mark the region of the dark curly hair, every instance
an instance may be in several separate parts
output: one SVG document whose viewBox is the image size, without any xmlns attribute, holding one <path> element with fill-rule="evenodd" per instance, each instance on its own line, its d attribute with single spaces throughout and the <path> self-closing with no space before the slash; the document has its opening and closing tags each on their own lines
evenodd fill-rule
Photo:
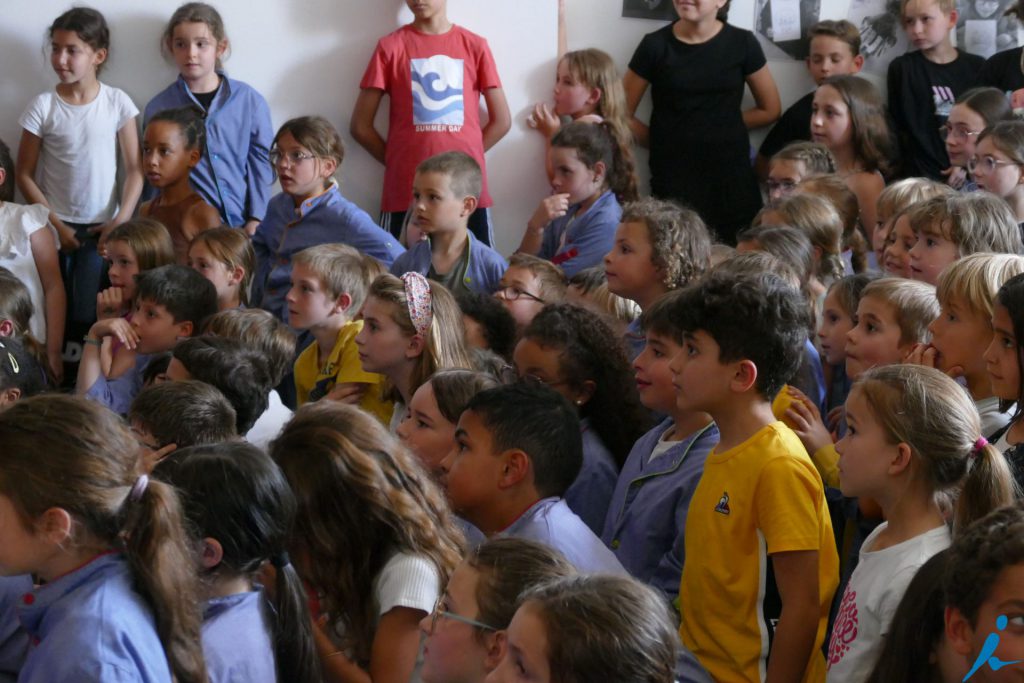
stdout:
<svg viewBox="0 0 1024 683">
<path fill-rule="evenodd" d="M 561 349 L 561 369 L 564 380 L 574 389 L 582 389 L 585 382 L 592 381 L 596 387 L 590 399 L 580 409 L 580 418 L 589 418 L 592 427 L 613 456 L 620 467 L 637 439 L 649 428 L 650 414 L 641 406 L 630 366 L 620 341 L 601 318 L 588 310 L 569 304 L 553 304 L 545 307 L 524 331 L 523 338 L 528 338 L 547 348 Z"/>
<path fill-rule="evenodd" d="M 511 359 L 516 337 L 516 323 L 510 312 L 498 299 L 478 292 L 468 291 L 456 294 L 456 300 L 463 315 L 477 322 L 482 328 L 484 337 L 489 349 L 507 361 Z"/>
</svg>

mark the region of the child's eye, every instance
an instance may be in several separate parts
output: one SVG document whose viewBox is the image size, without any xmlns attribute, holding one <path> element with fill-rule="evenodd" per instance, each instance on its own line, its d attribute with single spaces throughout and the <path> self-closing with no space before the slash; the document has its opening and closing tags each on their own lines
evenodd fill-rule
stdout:
<svg viewBox="0 0 1024 683">
<path fill-rule="evenodd" d="M 878 330 L 878 327 L 874 324 L 869 322 L 866 326 L 867 331 L 870 332 L 874 332 Z"/>
<path fill-rule="evenodd" d="M 1002 340 L 1003 347 L 1008 349 L 1012 349 L 1015 345 L 1013 340 L 1009 338 L 1004 337 Z"/>
<path fill-rule="evenodd" d="M 934 239 L 930 238 L 926 238 L 925 243 L 925 244 L 928 248 L 933 247 L 937 245 L 937 243 Z"/>
<path fill-rule="evenodd" d="M 428 428 L 427 424 L 421 420 L 417 419 L 416 423 L 419 428 L 424 429 Z"/>
<path fill-rule="evenodd" d="M 653 354 L 655 358 L 661 358 L 666 357 L 664 353 L 656 349 L 652 348 L 652 354 Z"/>
</svg>

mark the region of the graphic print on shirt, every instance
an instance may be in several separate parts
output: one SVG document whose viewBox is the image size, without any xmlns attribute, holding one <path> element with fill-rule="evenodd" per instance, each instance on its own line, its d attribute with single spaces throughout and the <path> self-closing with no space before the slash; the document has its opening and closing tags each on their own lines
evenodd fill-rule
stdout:
<svg viewBox="0 0 1024 683">
<path fill-rule="evenodd" d="M 724 492 L 714 509 L 714 511 L 728 516 L 731 512 L 729 505 L 729 496 L 727 492 Z"/>
<path fill-rule="evenodd" d="M 955 102 L 955 97 L 951 88 L 947 86 L 932 86 L 933 98 L 936 116 L 943 121 L 947 119 Z"/>
<path fill-rule="evenodd" d="M 857 637 L 859 621 L 856 600 L 856 590 L 851 590 L 848 586 L 842 599 L 834 625 L 828 652 L 827 664 L 829 668 L 839 662 L 850 649 L 852 643 Z"/>
<path fill-rule="evenodd" d="M 463 95 L 464 75 L 464 61 L 441 55 L 436 55 L 432 57 L 411 60 L 411 82 L 413 105 L 413 123 L 417 132 L 459 132 L 464 124 L 464 99 Z"/>
</svg>

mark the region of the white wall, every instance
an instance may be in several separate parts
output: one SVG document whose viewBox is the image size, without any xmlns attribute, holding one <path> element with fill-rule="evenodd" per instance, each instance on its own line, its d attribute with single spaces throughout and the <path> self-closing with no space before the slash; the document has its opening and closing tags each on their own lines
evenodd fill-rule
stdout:
<svg viewBox="0 0 1024 683">
<path fill-rule="evenodd" d="M 224 18 L 234 51 L 226 65 L 231 76 L 249 82 L 267 97 L 276 127 L 290 117 L 314 112 L 325 116 L 339 128 L 348 144 L 348 155 L 339 175 L 343 193 L 376 217 L 384 170 L 348 137 L 348 122 L 360 78 L 378 37 L 412 18 L 401 0 L 214 0 Z M 527 219 L 548 188 L 544 177 L 540 136 L 526 128 L 525 119 L 533 102 L 549 99 L 556 51 L 556 0 L 517 0 L 511 3 L 492 0 L 449 0 L 449 17 L 488 38 L 513 112 L 513 130 L 488 155 L 498 246 L 506 254 L 516 247 Z M 140 108 L 176 76 L 174 68 L 159 56 L 158 40 L 167 19 L 180 2 L 176 0 L 92 0 L 111 25 L 113 50 L 102 80 L 126 90 Z M 16 120 L 31 97 L 56 83 L 44 51 L 46 26 L 70 4 L 65 0 L 38 0 L 6 13 L 0 27 L 0 137 L 14 149 L 21 134 Z M 569 49 L 596 46 L 610 52 L 623 70 L 641 37 L 661 25 L 654 21 L 621 18 L 622 0 L 566 0 Z M 770 62 L 786 106 L 813 87 L 801 61 Z M 730 11 L 730 23 L 747 28 L 753 26 L 754 0 L 735 0 Z M 847 0 L 821 0 L 821 18 L 843 18 L 846 12 Z M 646 157 L 642 152 L 639 159 L 646 182 Z M 387 119 L 383 110 L 378 120 L 383 130 Z M 759 140 L 764 132 L 755 132 L 752 139 Z"/>
</svg>

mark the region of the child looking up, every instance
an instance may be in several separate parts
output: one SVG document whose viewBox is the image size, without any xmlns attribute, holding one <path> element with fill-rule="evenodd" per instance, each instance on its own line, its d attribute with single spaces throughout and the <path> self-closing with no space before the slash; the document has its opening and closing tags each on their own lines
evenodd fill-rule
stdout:
<svg viewBox="0 0 1024 683">
<path fill-rule="evenodd" d="M 767 680 L 822 680 L 825 664 L 820 651 L 832 597 L 838 583 L 838 561 L 822 483 L 796 434 L 772 416 L 772 400 L 788 378 L 796 373 L 807 334 L 808 309 L 798 290 L 773 273 L 739 276 L 723 271 L 716 271 L 689 287 L 675 300 L 674 320 L 684 333 L 684 349 L 671 362 L 679 410 L 710 413 L 722 437 L 708 458 L 689 508 L 685 536 L 686 557 L 679 596 L 682 641 L 715 679 L 758 679 L 767 671 Z"/>
<path fill-rule="evenodd" d="M 143 167 L 148 182 L 157 192 L 157 196 L 140 206 L 140 215 L 157 220 L 166 227 L 173 241 L 176 263 L 187 265 L 188 244 L 201 231 L 220 226 L 222 221 L 217 209 L 205 202 L 200 194 L 193 189 L 190 180 L 190 172 L 203 157 L 205 142 L 205 127 L 200 111 L 190 106 L 177 109 L 160 111 L 150 117 L 143 137 Z"/>
<path fill-rule="evenodd" d="M 956 99 L 945 124 L 940 130 L 940 136 L 944 139 L 946 150 L 951 166 L 947 179 L 947 184 L 962 191 L 972 191 L 978 188 L 976 183 L 967 177 L 968 164 L 975 155 L 976 145 L 980 136 L 984 130 L 1002 121 L 1012 120 L 1013 113 L 1009 101 L 1004 93 L 994 88 L 971 88 Z"/>
<path fill-rule="evenodd" d="M 453 510 L 489 537 L 497 535 L 517 537 L 541 542 L 559 551 L 580 571 L 625 574 L 620 564 L 600 540 L 561 498 L 576 478 L 582 463 L 582 445 L 577 417 L 570 403 L 553 389 L 538 383 L 521 383 L 484 390 L 473 397 L 459 419 L 455 434 L 456 446 L 441 463 L 443 483 Z"/>
<path fill-rule="evenodd" d="M 914 49 L 893 60 L 888 67 L 887 81 L 889 109 L 901 142 L 904 176 L 921 176 L 941 181 L 951 166 L 939 130 L 946 122 L 956 98 L 971 87 L 978 85 L 977 74 L 984 62 L 983 58 L 957 49 L 951 42 L 950 32 L 957 24 L 958 13 L 953 0 L 901 0 L 900 11 L 904 30 Z"/>
<path fill-rule="evenodd" d="M 1004 121 L 982 131 L 977 140 L 974 155 L 969 158 L 968 167 L 978 188 L 1002 198 L 1009 204 L 1018 224 L 1024 223 L 1024 171 L 1021 166 L 1024 162 L 1024 122 L 1016 121 Z"/>
<path fill-rule="evenodd" d="M 702 473 L 705 459 L 719 438 L 718 430 L 707 413 L 678 410 L 669 362 L 683 349 L 683 337 L 671 319 L 679 293 L 673 292 L 659 299 L 640 316 L 647 343 L 633 363 L 641 405 L 657 414 L 667 416 L 663 421 L 638 439 L 631 449 L 617 480 L 603 528 L 602 539 L 632 576 L 659 590 L 673 603 L 678 593 L 684 559 L 684 533 L 690 501 Z"/>
<path fill-rule="evenodd" d="M 496 290 L 507 265 L 503 257 L 485 243 L 474 238 L 468 229 L 468 222 L 478 203 L 482 185 L 482 176 L 479 165 L 467 154 L 460 152 L 447 152 L 427 159 L 417 166 L 412 189 L 412 219 L 416 228 L 426 237 L 396 259 L 390 270 L 396 277 L 412 270 L 439 282 L 456 295 L 465 290 L 491 294 Z"/>
<path fill-rule="evenodd" d="M 180 73 L 178 79 L 146 104 L 144 117 L 146 125 L 158 111 L 179 107 L 198 106 L 203 113 L 206 124 L 206 147 L 190 176 L 195 188 L 209 204 L 217 208 L 223 224 L 233 227 L 243 227 L 250 236 L 265 215 L 273 178 L 268 156 L 273 131 L 269 108 L 262 95 L 246 83 L 227 77 L 221 62 L 230 47 L 221 16 L 215 8 L 202 2 L 190 2 L 180 6 L 169 20 L 161 40 L 161 49 L 172 58 Z"/>
<path fill-rule="evenodd" d="M 292 287 L 286 298 L 291 326 L 296 329 L 309 332 L 315 340 L 297 358 L 294 365 L 294 373 L 298 405 L 325 398 L 357 404 L 385 424 L 390 421 L 392 405 L 382 397 L 383 376 L 363 371 L 354 338 L 363 329 L 364 321 L 354 319 L 362 308 L 370 284 L 364 256 L 351 247 L 340 244 L 327 244 L 305 249 L 293 257 Z"/>
<path fill-rule="evenodd" d="M 495 64 L 486 40 L 449 21 L 447 14 L 447 0 L 405 0 L 414 17 L 413 22 L 380 39 L 360 84 L 361 89 L 351 117 L 351 135 L 375 159 L 386 166 L 381 207 L 381 225 L 398 238 L 408 207 L 415 167 L 422 161 L 441 152 L 455 150 L 467 153 L 484 169 L 484 153 L 496 144 L 511 128 L 511 117 Z M 488 207 L 492 204 L 484 171 L 479 204 L 468 224 L 476 239 L 486 245 L 494 244 Z M 376 130 L 374 119 L 385 94 L 389 96 L 389 123 L 386 138 Z M 486 124 L 480 122 L 481 95 L 489 115 Z M 453 96 L 446 92 L 447 87 L 457 89 L 459 94 Z M 426 98 L 425 102 L 417 101 L 420 95 Z"/>
<path fill-rule="evenodd" d="M 290 287 L 291 256 L 308 247 L 328 243 L 345 243 L 389 266 L 404 250 L 395 239 L 378 227 L 364 211 L 343 197 L 333 176 L 343 161 L 344 150 L 340 135 L 326 119 L 314 116 L 291 119 L 282 126 L 274 140 L 271 161 L 280 179 L 282 191 L 269 202 L 266 215 L 252 239 L 257 261 L 253 301 L 287 323 L 287 307 L 284 299 Z"/>
<path fill-rule="evenodd" d="M 230 310 L 248 306 L 255 267 L 255 255 L 251 240 L 243 232 L 229 228 L 215 228 L 202 232 L 193 239 L 188 248 L 188 265 L 210 280 L 217 289 L 219 310 Z"/>
<path fill-rule="evenodd" d="M 635 174 L 631 161 L 624 158 L 607 125 L 576 122 L 561 129 L 552 140 L 549 155 L 553 170 L 552 186 L 553 194 L 542 201 L 531 218 L 517 251 L 540 256 L 561 267 L 568 278 L 580 270 L 598 264 L 612 246 L 615 228 L 621 217 L 621 201 L 634 201 L 638 197 Z"/>
</svg>

